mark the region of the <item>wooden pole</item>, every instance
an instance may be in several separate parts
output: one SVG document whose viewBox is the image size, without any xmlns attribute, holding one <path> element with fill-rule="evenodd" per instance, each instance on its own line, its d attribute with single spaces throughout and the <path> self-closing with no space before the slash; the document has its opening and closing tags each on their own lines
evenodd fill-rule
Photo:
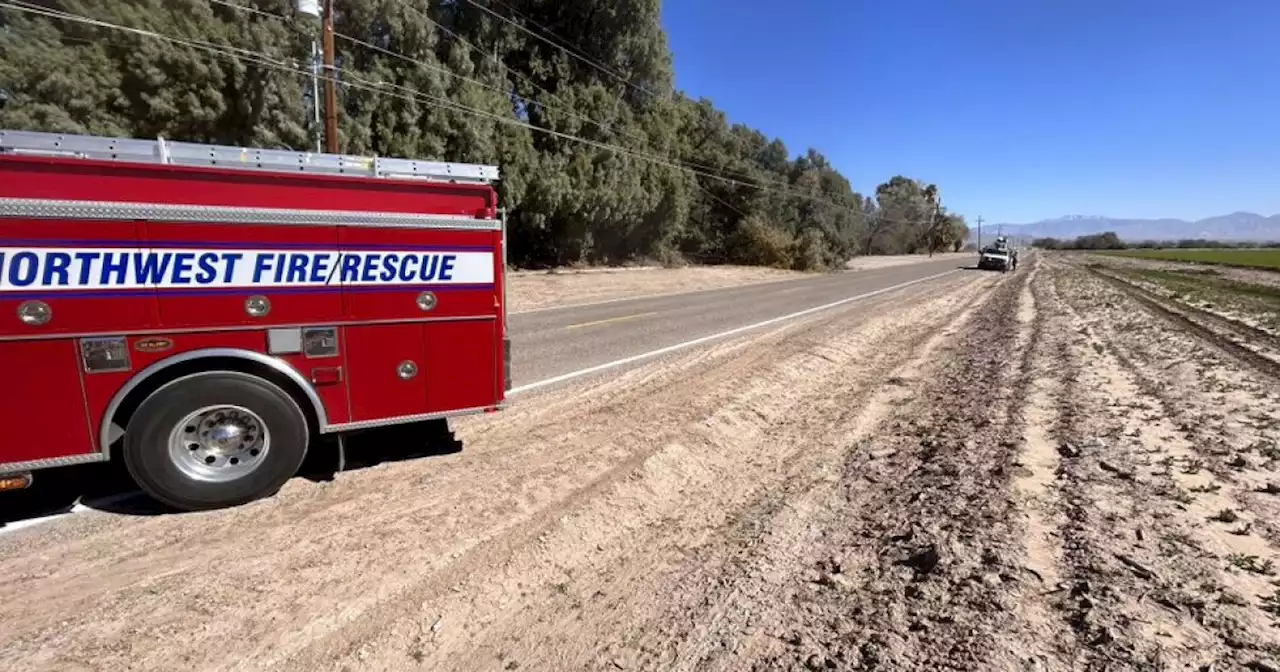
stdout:
<svg viewBox="0 0 1280 672">
<path fill-rule="evenodd" d="M 322 25 L 323 59 L 326 76 L 324 82 L 324 108 L 326 152 L 331 153 L 339 153 L 339 143 L 336 113 L 336 83 L 337 75 L 334 66 L 333 0 L 324 0 L 323 20 Z"/>
</svg>

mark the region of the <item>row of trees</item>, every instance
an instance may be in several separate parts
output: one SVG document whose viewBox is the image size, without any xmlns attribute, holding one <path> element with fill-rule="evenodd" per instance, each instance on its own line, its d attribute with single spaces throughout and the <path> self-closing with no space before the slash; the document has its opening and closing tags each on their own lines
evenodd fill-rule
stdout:
<svg viewBox="0 0 1280 672">
<path fill-rule="evenodd" d="M 1049 250 L 1100 250 L 1125 249 L 1126 245 L 1115 232 L 1102 233 L 1080 236 L 1073 239 L 1040 238 L 1032 240 L 1032 247 Z"/>
<path fill-rule="evenodd" d="M 1144 241 L 1129 243 L 1124 241 L 1113 231 L 1104 233 L 1082 236 L 1072 239 L 1039 238 L 1032 241 L 1032 247 L 1050 250 L 1100 250 L 1123 249 L 1247 249 L 1280 247 L 1280 242 L 1265 243 L 1245 241 L 1219 241 L 1204 239 L 1186 239 L 1175 241 Z"/>
<path fill-rule="evenodd" d="M 854 255 L 958 250 L 969 233 L 963 218 L 940 207 L 937 186 L 896 175 L 864 197 L 815 149 L 794 157 L 781 141 L 730 120 L 710 100 L 690 98 L 672 88 L 672 57 L 659 21 L 660 0 L 335 0 L 341 151 L 501 165 L 500 199 L 509 208 L 512 260 L 525 266 L 645 260 L 748 263 L 807 269 L 834 267 Z M 294 12 L 290 0 L 212 0 L 45 0 L 41 6 L 167 36 L 172 40 L 64 19 L 0 9 L 0 88 L 7 91 L 0 127 L 303 149 L 315 147 L 318 131 L 311 100 L 310 53 L 318 28 L 315 18 Z"/>
<path fill-rule="evenodd" d="M 1140 241 L 1126 244 L 1127 248 L 1136 249 L 1247 249 L 1276 248 L 1280 247 L 1280 241 L 1265 242 L 1247 241 L 1223 241 L 1203 239 L 1182 239 L 1174 241 Z"/>
</svg>

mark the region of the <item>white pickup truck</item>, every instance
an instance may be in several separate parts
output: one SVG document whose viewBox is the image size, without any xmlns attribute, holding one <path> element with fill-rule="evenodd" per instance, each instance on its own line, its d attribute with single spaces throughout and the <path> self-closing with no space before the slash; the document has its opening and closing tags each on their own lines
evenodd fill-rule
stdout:
<svg viewBox="0 0 1280 672">
<path fill-rule="evenodd" d="M 1007 242 L 1004 238 L 998 238 L 994 244 L 981 250 L 978 267 L 982 269 L 998 270 L 1005 272 L 1017 269 L 1017 253 Z"/>
</svg>

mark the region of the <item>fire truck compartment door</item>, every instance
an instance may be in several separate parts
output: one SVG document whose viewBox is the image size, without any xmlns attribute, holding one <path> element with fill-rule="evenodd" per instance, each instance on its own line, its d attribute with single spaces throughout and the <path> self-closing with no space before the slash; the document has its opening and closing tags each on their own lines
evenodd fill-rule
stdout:
<svg viewBox="0 0 1280 672">
<path fill-rule="evenodd" d="M 0 405 L 0 423 L 9 430 L 0 441 L 0 464 L 59 458 L 90 453 L 94 451 L 80 378 L 80 359 L 75 339 L 48 339 L 41 340 L 0 342 L 0 358 L 4 363 L 4 386 L 9 391 Z"/>
<path fill-rule="evenodd" d="M 427 396 L 427 411 L 437 412 L 488 407 L 497 403 L 500 372 L 498 351 L 495 346 L 497 335 L 497 321 L 490 319 L 429 322 L 424 327 L 426 340 Z"/>
<path fill-rule="evenodd" d="M 427 376 L 422 323 L 347 326 L 343 328 L 345 346 L 348 386 L 352 421 L 376 420 L 423 414 L 425 405 Z"/>
</svg>

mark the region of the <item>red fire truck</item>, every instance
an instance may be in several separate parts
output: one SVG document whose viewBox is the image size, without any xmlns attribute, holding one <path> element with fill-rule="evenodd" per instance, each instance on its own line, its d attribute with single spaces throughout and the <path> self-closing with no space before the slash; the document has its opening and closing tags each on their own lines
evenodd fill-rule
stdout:
<svg viewBox="0 0 1280 672">
<path fill-rule="evenodd" d="M 499 409 L 511 384 L 504 289 L 505 229 L 493 186 L 499 175 L 497 167 L 105 137 L 0 131 L 0 360 L 3 364 L 0 423 L 11 431 L 0 442 L 0 489 L 23 488 L 40 469 L 120 458 L 143 491 L 172 506 L 190 510 L 234 505 L 272 494 L 296 472 L 318 437 L 343 433 L 399 423 L 420 423 Z"/>
</svg>

